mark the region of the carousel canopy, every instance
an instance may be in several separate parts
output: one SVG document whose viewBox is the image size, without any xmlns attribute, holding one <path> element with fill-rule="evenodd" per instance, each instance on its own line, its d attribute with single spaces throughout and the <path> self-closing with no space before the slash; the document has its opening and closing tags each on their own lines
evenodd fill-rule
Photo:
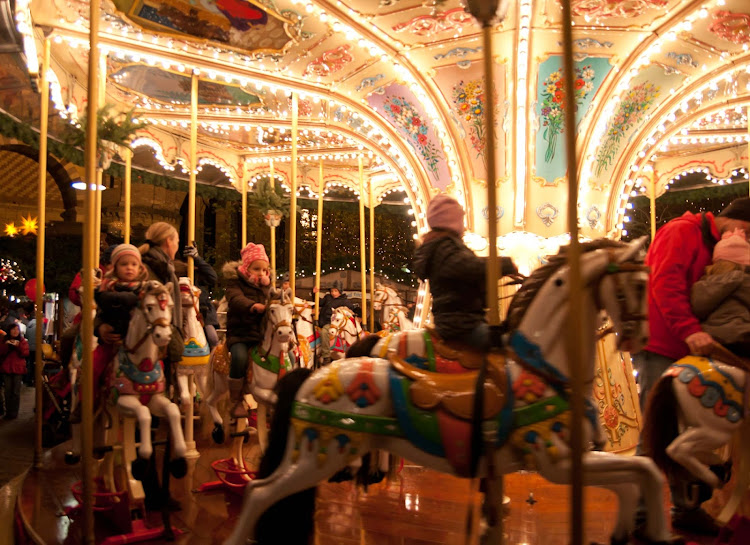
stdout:
<svg viewBox="0 0 750 545">
<path fill-rule="evenodd" d="M 290 174 L 293 94 L 299 98 L 299 184 L 312 194 L 332 185 L 346 186 L 358 194 L 360 159 L 378 201 L 391 191 L 405 191 L 413 206 L 418 229 L 425 229 L 424 207 L 434 193 L 447 190 L 467 205 L 469 229 L 478 249 L 486 245 L 488 218 L 495 213 L 501 234 L 530 233 L 545 239 L 565 235 L 568 173 L 565 163 L 561 7 L 558 0 L 513 2 L 493 26 L 493 51 L 484 51 L 481 29 L 459 0 L 256 0 L 104 0 L 101 11 L 99 52 L 106 79 L 106 101 L 120 111 L 134 110 L 144 124 L 136 133 L 134 166 L 184 177 L 189 164 L 191 78 L 198 77 L 198 164 L 207 169 L 200 182 L 235 188 L 273 172 L 288 185 Z M 713 183 L 731 183 L 748 177 L 748 111 L 750 100 L 750 8 L 745 0 L 571 0 L 574 24 L 576 124 L 579 164 L 579 220 L 585 237 L 618 236 L 623 232 L 627 201 L 633 195 L 663 192 L 675 178 L 700 170 Z M 89 49 L 89 2 L 73 0 L 19 0 L 2 3 L 6 38 L 0 70 L 0 107 L 19 121 L 39 123 L 37 84 L 44 38 L 52 40 L 51 81 L 53 116 L 74 122 L 86 108 Z M 490 129 L 496 133 L 498 207 L 491 212 L 486 205 L 486 135 Z M 495 96 L 484 94 L 482 58 L 490 54 L 494 64 Z M 484 109 L 496 108 L 497 126 L 485 126 Z"/>
</svg>

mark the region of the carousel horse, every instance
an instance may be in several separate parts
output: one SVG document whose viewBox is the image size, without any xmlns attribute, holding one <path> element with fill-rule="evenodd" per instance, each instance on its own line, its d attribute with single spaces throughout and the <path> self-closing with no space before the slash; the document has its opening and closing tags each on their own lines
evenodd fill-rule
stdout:
<svg viewBox="0 0 750 545">
<path fill-rule="evenodd" d="M 408 310 L 394 289 L 376 282 L 373 303 L 373 307 L 375 311 L 382 312 L 381 325 L 382 330 L 387 333 L 392 333 L 400 331 L 406 331 L 413 328 L 413 323 L 407 318 Z"/>
<path fill-rule="evenodd" d="M 127 465 L 132 461 L 132 474 L 137 478 L 144 471 L 153 451 L 151 439 L 151 413 L 168 420 L 172 442 L 172 457 L 170 461 L 170 473 L 177 478 L 184 476 L 187 470 L 185 457 L 186 449 L 179 408 L 165 396 L 165 379 L 163 366 L 160 355 L 169 343 L 172 334 L 171 325 L 173 302 L 170 294 L 172 290 L 171 284 L 163 285 L 157 281 L 146 281 L 141 289 L 140 301 L 133 313 L 125 339 L 114 360 L 112 384 L 116 407 L 122 416 L 136 418 L 140 432 L 140 442 L 137 449 L 137 459 L 134 449 L 128 445 L 133 438 L 125 436 L 124 457 Z"/>
<path fill-rule="evenodd" d="M 299 298 L 295 297 L 294 306 L 294 325 L 299 355 L 298 362 L 301 367 L 313 368 L 315 357 L 320 351 L 320 336 L 314 325 L 313 316 L 313 303 Z"/>
<path fill-rule="evenodd" d="M 266 409 L 275 403 L 275 395 L 273 391 L 278 378 L 292 369 L 292 363 L 288 352 L 295 339 L 292 325 L 293 307 L 286 294 L 282 294 L 282 299 L 272 299 L 268 304 L 264 315 L 262 329 L 264 333 L 263 340 L 260 345 L 252 349 L 249 355 L 252 365 L 249 365 L 246 378 L 250 383 L 250 391 L 253 397 L 258 403 L 258 420 L 257 427 L 261 446 L 265 446 L 267 435 L 266 425 L 267 419 Z M 218 401 L 228 391 L 229 359 L 227 354 L 220 363 L 213 357 L 210 372 L 213 384 L 206 398 L 206 402 L 214 422 L 213 438 L 216 443 L 223 443 L 225 435 L 222 416 L 217 407 Z"/>
<path fill-rule="evenodd" d="M 747 378 L 750 371 L 750 362 L 715 343 L 710 356 L 687 356 L 677 361 L 667 369 L 653 389 L 648 401 L 642 433 L 643 446 L 659 467 L 670 475 L 685 469 L 707 485 L 698 487 L 696 502 L 701 503 L 711 497 L 712 489 L 722 487 L 729 479 L 730 462 L 724 462 L 717 451 L 729 443 L 733 435 L 744 422 L 750 402 L 750 389 Z M 719 516 L 720 522 L 725 522 L 735 511 L 728 506 L 736 507 L 748 484 L 748 475 L 740 473 L 736 490 L 742 491 L 737 498 L 733 497 Z M 747 433 L 742 433 L 742 449 L 746 451 L 748 444 Z"/>
<path fill-rule="evenodd" d="M 184 408 L 195 399 L 195 389 L 196 383 L 200 392 L 205 394 L 205 368 L 209 362 L 210 348 L 203 327 L 203 321 L 199 309 L 199 298 L 201 290 L 193 286 L 188 277 L 181 277 L 179 281 L 183 320 L 182 333 L 185 344 L 181 362 L 177 366 L 176 375 L 180 398 L 180 402 Z M 195 380 L 194 382 L 190 380 L 191 375 Z"/>
<path fill-rule="evenodd" d="M 516 294 L 508 310 L 509 350 L 488 352 L 483 369 L 451 375 L 425 371 L 418 366 L 428 357 L 401 358 L 393 351 L 383 358 L 358 357 L 335 362 L 314 372 L 300 368 L 281 381 L 268 453 L 279 457 L 261 464 L 261 477 L 248 485 L 241 515 L 225 545 L 241 545 L 270 523 L 267 517 L 288 515 L 272 509 L 260 516 L 280 500 L 325 481 L 357 457 L 377 447 L 432 469 L 465 477 L 486 476 L 489 490 L 496 490 L 496 475 L 533 467 L 550 482 L 569 483 L 571 466 L 569 386 L 570 364 L 566 347 L 566 329 L 569 319 L 569 268 L 562 254 L 533 273 Z M 641 260 L 644 238 L 629 244 L 604 239 L 582 245 L 581 267 L 582 303 L 580 317 L 583 334 L 581 372 L 589 390 L 594 376 L 595 337 L 601 310 L 606 311 L 618 336 L 620 350 L 639 350 L 647 341 L 646 292 L 647 270 Z M 651 459 L 591 451 L 583 455 L 584 484 L 612 489 L 620 498 L 620 510 L 611 543 L 626 544 L 633 529 L 636 500 L 643 496 L 648 511 L 644 536 L 652 543 L 671 542 L 662 506 L 663 477 Z M 486 495 L 487 525 L 483 543 L 500 543 L 502 539 L 497 524 L 502 494 Z M 583 424 L 587 445 L 598 426 L 595 410 L 588 410 Z M 295 511 L 299 526 L 305 524 L 305 511 Z M 474 417 L 475 392 L 479 413 Z M 307 505 L 307 514 L 312 516 L 312 505 Z"/>
<path fill-rule="evenodd" d="M 332 358 L 337 359 L 343 358 L 347 350 L 364 336 L 364 332 L 361 325 L 350 308 L 342 306 L 333 309 L 331 319 L 330 337 Z"/>
</svg>

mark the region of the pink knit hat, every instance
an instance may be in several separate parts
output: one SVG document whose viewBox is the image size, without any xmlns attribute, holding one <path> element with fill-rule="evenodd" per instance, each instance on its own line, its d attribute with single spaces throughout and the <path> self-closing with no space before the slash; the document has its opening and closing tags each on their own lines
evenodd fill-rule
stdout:
<svg viewBox="0 0 750 545">
<path fill-rule="evenodd" d="M 263 245 L 261 244 L 248 243 L 241 251 L 241 256 L 242 262 L 238 269 L 240 273 L 247 277 L 249 277 L 248 269 L 252 263 L 257 260 L 262 260 L 269 264 L 269 259 Z"/>
<path fill-rule="evenodd" d="M 715 263 L 720 260 L 724 260 L 747 266 L 750 265 L 750 244 L 746 239 L 744 230 L 740 229 L 724 232 L 721 240 L 715 245 L 713 256 L 713 262 Z"/>
<path fill-rule="evenodd" d="M 129 244 L 119 244 L 112 250 L 111 255 L 111 265 L 114 269 L 116 267 L 118 260 L 127 255 L 135 257 L 138 263 L 142 263 L 141 254 L 137 247 L 133 245 Z"/>
<path fill-rule="evenodd" d="M 444 194 L 439 194 L 430 201 L 427 211 L 427 222 L 431 229 L 445 229 L 453 232 L 459 235 L 463 235 L 464 231 L 464 211 L 461 205 L 455 199 Z"/>
</svg>

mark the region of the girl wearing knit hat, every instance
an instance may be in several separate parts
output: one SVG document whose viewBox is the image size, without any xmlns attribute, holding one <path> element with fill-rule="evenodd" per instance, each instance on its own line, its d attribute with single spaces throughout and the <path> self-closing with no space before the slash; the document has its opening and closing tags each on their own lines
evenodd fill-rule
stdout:
<svg viewBox="0 0 750 545">
<path fill-rule="evenodd" d="M 227 322 L 226 343 L 231 355 L 229 381 L 230 397 L 234 404 L 231 414 L 236 418 L 247 417 L 247 410 L 244 404 L 244 394 L 248 392 L 248 386 L 245 382 L 251 350 L 263 340 L 262 321 L 271 287 L 268 256 L 262 244 L 249 243 L 241 250 L 241 261 L 225 263 L 222 270 L 225 280 L 225 296 L 228 304 L 227 313 Z"/>
<path fill-rule="evenodd" d="M 489 329 L 485 316 L 486 258 L 480 258 L 464 244 L 462 237 L 464 230 L 464 210 L 456 200 L 443 193 L 432 198 L 427 211 L 427 222 L 431 229 L 424 237 L 415 254 L 414 270 L 420 279 L 429 281 L 433 302 L 432 307 L 435 329 L 438 335 L 447 340 L 460 339 L 482 350 L 488 349 L 490 344 Z M 517 273 L 517 269 L 509 257 L 500 257 L 501 276 Z"/>
<path fill-rule="evenodd" d="M 735 229 L 724 233 L 721 240 L 716 244 L 713 254 L 713 263 L 707 267 L 705 275 L 692 286 L 691 293 L 691 305 L 694 313 L 701 322 L 701 328 L 717 341 L 739 356 L 750 357 L 750 244 L 746 239 L 744 230 Z"/>
</svg>

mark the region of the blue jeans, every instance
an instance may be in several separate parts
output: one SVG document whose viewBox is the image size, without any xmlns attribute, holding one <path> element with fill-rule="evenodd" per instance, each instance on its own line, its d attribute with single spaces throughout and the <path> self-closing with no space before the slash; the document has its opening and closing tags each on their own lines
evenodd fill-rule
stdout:
<svg viewBox="0 0 750 545">
<path fill-rule="evenodd" d="M 239 379 L 245 378 L 249 362 L 249 352 L 252 347 L 245 343 L 239 342 L 234 344 L 230 348 L 231 359 L 230 368 L 230 378 Z"/>
<path fill-rule="evenodd" d="M 640 404 L 643 416 L 645 419 L 645 409 L 648 399 L 648 395 L 664 373 L 676 360 L 650 351 L 643 350 L 636 354 L 632 355 L 633 366 L 637 373 L 636 381 L 640 390 Z M 689 491 L 692 485 L 701 482 L 696 478 L 686 479 L 673 475 L 667 475 L 670 488 L 672 504 L 672 513 L 690 511 L 700 507 L 689 499 Z M 636 450 L 636 455 L 643 455 L 642 446 L 640 440 Z"/>
</svg>

